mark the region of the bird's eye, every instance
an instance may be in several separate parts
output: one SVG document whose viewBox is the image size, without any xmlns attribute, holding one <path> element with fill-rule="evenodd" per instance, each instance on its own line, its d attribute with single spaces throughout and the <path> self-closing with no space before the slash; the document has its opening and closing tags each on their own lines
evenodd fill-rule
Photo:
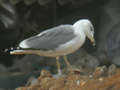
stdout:
<svg viewBox="0 0 120 90">
<path fill-rule="evenodd" d="M 90 31 L 93 32 L 94 32 L 94 30 L 93 26 L 90 26 Z"/>
</svg>

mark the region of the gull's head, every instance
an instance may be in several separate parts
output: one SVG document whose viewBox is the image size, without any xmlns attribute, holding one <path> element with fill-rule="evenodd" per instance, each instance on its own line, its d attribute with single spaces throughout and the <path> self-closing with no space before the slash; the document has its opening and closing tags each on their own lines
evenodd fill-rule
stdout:
<svg viewBox="0 0 120 90">
<path fill-rule="evenodd" d="M 94 28 L 91 22 L 92 21 L 90 21 L 87 19 L 80 19 L 79 21 L 75 22 L 73 26 L 77 29 L 79 30 L 83 30 L 83 31 L 88 38 L 92 43 L 95 47 L 94 31 Z"/>
</svg>

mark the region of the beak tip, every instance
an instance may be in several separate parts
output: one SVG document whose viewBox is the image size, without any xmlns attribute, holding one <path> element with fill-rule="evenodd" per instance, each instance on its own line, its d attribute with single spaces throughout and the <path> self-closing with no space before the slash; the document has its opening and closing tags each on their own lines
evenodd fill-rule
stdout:
<svg viewBox="0 0 120 90">
<path fill-rule="evenodd" d="M 92 40 L 92 45 L 95 46 L 96 46 L 96 44 L 95 39 L 93 42 Z"/>
<path fill-rule="evenodd" d="M 93 46 L 96 46 L 96 43 L 94 38 L 91 38 L 90 40 Z"/>
</svg>

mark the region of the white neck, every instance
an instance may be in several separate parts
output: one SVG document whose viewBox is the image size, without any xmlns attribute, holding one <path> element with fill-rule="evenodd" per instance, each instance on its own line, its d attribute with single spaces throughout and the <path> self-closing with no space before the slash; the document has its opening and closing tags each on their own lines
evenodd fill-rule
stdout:
<svg viewBox="0 0 120 90">
<path fill-rule="evenodd" d="M 79 41 L 81 44 L 82 46 L 84 44 L 86 37 L 86 35 L 84 31 L 84 28 L 79 25 L 79 28 L 78 25 L 73 25 L 73 27 L 75 31 L 75 33 L 78 37 Z"/>
<path fill-rule="evenodd" d="M 85 33 L 86 27 L 85 28 L 83 24 L 76 23 L 72 25 L 74 26 L 73 27 L 77 33 L 81 33 L 82 35 L 86 36 L 86 31 Z"/>
</svg>

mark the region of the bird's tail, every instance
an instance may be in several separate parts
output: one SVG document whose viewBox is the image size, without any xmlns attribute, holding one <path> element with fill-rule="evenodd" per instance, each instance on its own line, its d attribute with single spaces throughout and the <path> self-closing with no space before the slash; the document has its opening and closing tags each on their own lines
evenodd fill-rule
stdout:
<svg viewBox="0 0 120 90">
<path fill-rule="evenodd" d="M 14 50 L 9 52 L 11 53 L 9 54 L 16 54 L 14 55 L 19 54 L 39 54 L 37 52 L 39 51 L 36 50 Z"/>
<path fill-rule="evenodd" d="M 16 55 L 19 54 L 33 54 L 37 52 L 33 50 L 24 50 L 18 47 L 15 48 L 5 49 L 5 52 L 10 52 L 8 53 Z"/>
<path fill-rule="evenodd" d="M 33 54 L 28 50 L 14 50 L 9 52 L 11 53 L 9 54 L 16 54 L 14 55 L 19 54 Z"/>
</svg>

